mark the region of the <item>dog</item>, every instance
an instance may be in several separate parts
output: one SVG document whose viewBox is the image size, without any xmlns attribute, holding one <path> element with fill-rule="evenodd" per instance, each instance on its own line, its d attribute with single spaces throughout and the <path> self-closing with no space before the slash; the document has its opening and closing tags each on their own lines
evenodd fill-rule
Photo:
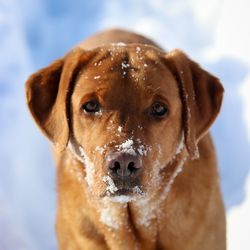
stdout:
<svg viewBox="0 0 250 250">
<path fill-rule="evenodd" d="M 68 54 L 30 76 L 26 83 L 27 105 L 37 125 L 53 145 L 57 168 L 57 188 L 58 194 L 56 227 L 59 250 L 94 249 L 131 250 L 135 249 L 200 250 L 225 250 L 225 213 L 218 178 L 218 172 L 214 147 L 208 131 L 220 111 L 224 90 L 219 80 L 200 66 L 179 49 L 166 52 L 154 42 L 140 35 L 125 30 L 110 30 L 94 35 L 72 49 Z"/>
</svg>

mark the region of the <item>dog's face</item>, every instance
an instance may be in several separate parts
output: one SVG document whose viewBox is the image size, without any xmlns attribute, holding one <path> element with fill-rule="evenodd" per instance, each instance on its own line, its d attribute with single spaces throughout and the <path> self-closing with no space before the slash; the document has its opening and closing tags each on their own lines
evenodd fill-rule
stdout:
<svg viewBox="0 0 250 250">
<path fill-rule="evenodd" d="M 106 50 L 93 59 L 77 78 L 71 99 L 72 129 L 75 142 L 80 148 L 80 152 L 85 159 L 87 181 L 93 192 L 98 195 L 103 196 L 129 195 L 147 192 L 155 183 L 161 168 L 166 166 L 171 160 L 175 154 L 181 139 L 182 107 L 181 100 L 177 83 L 173 75 L 167 68 L 159 57 L 159 53 L 155 50 L 139 47 L 114 47 Z"/>
<path fill-rule="evenodd" d="M 64 148 L 68 145 L 75 156 L 85 164 L 82 170 L 86 175 L 86 181 L 91 191 L 95 196 L 102 197 L 106 196 L 115 197 L 122 195 L 133 196 L 151 192 L 162 184 L 161 173 L 169 165 L 184 144 L 191 157 L 197 156 L 197 143 L 199 139 L 207 130 L 219 112 L 223 89 L 218 80 L 189 59 L 181 51 L 176 51 L 167 55 L 151 46 L 126 45 L 128 46 L 110 45 L 88 52 L 78 49 L 72 52 L 67 56 L 35 74 L 27 81 L 27 98 L 30 109 L 37 122 L 47 136 L 60 147 Z"/>
</svg>

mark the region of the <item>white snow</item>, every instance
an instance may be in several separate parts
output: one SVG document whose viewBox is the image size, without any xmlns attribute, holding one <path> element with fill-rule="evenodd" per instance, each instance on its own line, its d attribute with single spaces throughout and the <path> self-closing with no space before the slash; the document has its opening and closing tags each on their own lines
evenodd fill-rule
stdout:
<svg viewBox="0 0 250 250">
<path fill-rule="evenodd" d="M 122 42 L 120 42 L 115 44 L 118 46 L 126 46 L 126 44 Z"/>
<path fill-rule="evenodd" d="M 115 215 L 111 212 L 113 211 L 108 205 L 107 207 L 103 207 L 100 211 L 100 218 L 101 222 L 108 226 L 109 227 L 115 229 L 119 229 L 120 225 L 117 220 L 117 216 L 113 216 Z"/>
<path fill-rule="evenodd" d="M 130 64 L 125 62 L 123 62 L 121 63 L 122 69 L 125 69 L 130 67 Z"/>
<path fill-rule="evenodd" d="M 115 185 L 113 179 L 109 176 L 105 176 L 104 175 L 103 180 L 107 185 L 106 188 L 107 194 L 111 194 L 115 193 L 118 189 Z"/>
<path fill-rule="evenodd" d="M 80 157 L 77 153 L 76 151 L 75 153 L 75 150 L 71 141 L 68 142 L 68 147 L 69 149 L 72 153 L 76 159 L 83 163 L 84 163 L 84 161 L 83 157 Z"/>
<path fill-rule="evenodd" d="M 157 213 L 156 212 L 158 207 L 156 202 L 152 203 L 150 198 L 148 196 L 144 196 L 146 197 L 143 197 L 134 201 L 134 204 L 138 207 L 137 209 L 138 213 L 138 217 L 135 219 L 140 223 L 138 224 L 145 226 L 143 227 L 147 227 L 149 226 L 152 219 L 154 219 Z"/>
<path fill-rule="evenodd" d="M 138 153 L 142 156 L 147 156 L 148 152 L 152 150 L 152 147 L 150 146 L 146 146 L 142 144 L 140 145 L 139 145 L 137 149 Z"/>
<path fill-rule="evenodd" d="M 127 46 L 126 45 L 126 44 L 122 42 L 117 42 L 119 43 L 112 43 L 111 45 L 115 47 L 118 47 L 116 46 L 121 47 Z"/>
<path fill-rule="evenodd" d="M 229 242 L 228 249 L 229 250 L 236 250 L 240 248 L 242 250 L 249 250 L 249 243 L 250 221 L 250 216 L 249 212 L 250 206 L 250 176 L 248 176 L 246 190 L 246 200 L 244 203 L 233 208 L 228 212 L 228 226 L 227 237 Z"/>
<path fill-rule="evenodd" d="M 244 118 L 247 129 L 248 139 L 250 142 L 250 99 L 249 95 L 250 91 L 250 72 L 247 77 L 245 79 L 239 90 L 242 97 L 244 103 L 243 112 L 243 118 Z"/>
<path fill-rule="evenodd" d="M 118 130 L 117 128 L 118 132 L 120 132 L 121 134 L 122 130 L 122 126 L 118 126 Z"/>
<path fill-rule="evenodd" d="M 105 146 L 101 147 L 102 146 L 97 146 L 95 150 L 101 154 L 102 155 L 105 151 Z"/>
<path fill-rule="evenodd" d="M 120 213 L 126 208 L 127 204 L 122 202 L 112 202 L 110 197 L 103 197 L 99 202 L 99 207 L 100 219 L 102 223 L 106 225 L 111 229 L 119 229 L 122 225 L 123 227 L 126 226 L 123 222 L 123 214 Z"/>
<path fill-rule="evenodd" d="M 132 155 L 136 155 L 138 153 L 142 156 L 147 156 L 148 152 L 150 152 L 152 149 L 152 147 L 148 145 L 143 144 L 141 140 L 138 138 L 135 140 L 139 143 L 135 147 L 133 139 L 128 139 L 119 145 L 116 145 L 116 147 L 117 151 L 130 154 Z M 119 128 L 118 129 L 119 131 Z"/>
<path fill-rule="evenodd" d="M 116 146 L 117 150 L 121 152 L 126 153 L 133 155 L 136 155 L 136 152 L 133 147 L 134 141 L 132 139 L 128 139 L 122 143 L 121 144 Z"/>
<path fill-rule="evenodd" d="M 94 182 L 95 167 L 94 164 L 87 155 L 83 148 L 80 145 L 79 149 L 80 153 L 83 158 L 84 165 L 86 172 L 86 176 L 85 178 L 87 182 L 89 187 L 91 188 L 93 186 Z"/>
<path fill-rule="evenodd" d="M 143 193 L 140 187 L 139 186 L 135 186 L 133 189 L 133 193 L 136 194 L 142 194 Z"/>
<path fill-rule="evenodd" d="M 172 175 L 171 176 L 165 188 L 164 189 L 160 198 L 162 200 L 166 199 L 169 192 L 170 192 L 172 185 L 173 185 L 176 178 L 179 174 L 180 173 L 182 172 L 184 164 L 186 160 L 186 158 L 182 158 L 184 159 L 181 159 Z"/>
<path fill-rule="evenodd" d="M 127 203 L 132 201 L 138 198 L 134 197 L 136 196 L 124 195 L 118 195 L 120 196 L 116 196 L 110 197 L 111 202 L 123 203 Z"/>
<path fill-rule="evenodd" d="M 141 49 L 138 45 L 136 48 L 136 53 L 138 53 L 142 50 Z"/>
<path fill-rule="evenodd" d="M 177 155 L 182 152 L 183 149 L 185 145 L 184 138 L 185 140 L 184 136 L 184 132 L 182 130 L 180 142 L 176 150 L 176 155 Z"/>
</svg>

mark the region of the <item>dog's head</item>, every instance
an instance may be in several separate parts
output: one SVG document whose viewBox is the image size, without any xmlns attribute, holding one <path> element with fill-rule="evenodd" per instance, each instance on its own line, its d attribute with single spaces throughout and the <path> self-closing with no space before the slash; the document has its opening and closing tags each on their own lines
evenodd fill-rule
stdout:
<svg viewBox="0 0 250 250">
<path fill-rule="evenodd" d="M 78 48 L 74 49 L 62 59 L 56 61 L 49 66 L 32 75 L 27 82 L 26 87 L 28 105 L 35 120 L 47 137 L 60 149 L 70 148 L 71 152 L 84 164 L 82 170 L 86 175 L 87 184 L 95 195 L 116 197 L 122 195 L 139 194 L 149 192 L 159 184 L 161 172 L 169 165 L 181 150 L 185 150 L 193 160 L 198 157 L 197 143 L 206 132 L 217 116 L 221 105 L 223 88 L 217 79 L 187 57 L 183 52 L 176 50 L 169 53 L 165 53 L 151 46 L 135 44 L 128 45 L 114 44 L 88 51 Z"/>
</svg>

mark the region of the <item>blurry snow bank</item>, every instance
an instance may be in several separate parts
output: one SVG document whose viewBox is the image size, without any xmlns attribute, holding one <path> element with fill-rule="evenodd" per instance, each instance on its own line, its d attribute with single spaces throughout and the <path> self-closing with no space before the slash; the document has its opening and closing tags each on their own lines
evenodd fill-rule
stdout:
<svg viewBox="0 0 250 250">
<path fill-rule="evenodd" d="M 16 219 L 16 217 L 12 212 L 12 215 L 10 211 L 11 209 L 4 206 L 3 202 L 0 201 L 0 249 L 3 250 L 19 250 L 32 249 L 36 249 L 31 245 L 31 241 L 28 236 L 24 227 L 20 227 L 20 225 Z"/>
<path fill-rule="evenodd" d="M 247 191 L 246 195 L 245 202 L 231 209 L 228 213 L 228 231 L 227 235 L 228 239 L 228 250 L 249 250 L 250 243 L 249 243 L 250 221 L 250 213 L 249 215 L 250 207 L 250 176 L 248 176 L 247 183 L 246 191 Z"/>
<path fill-rule="evenodd" d="M 245 196 L 245 186 L 250 167 L 250 56 L 250 37 L 247 26 L 250 22 L 248 0 L 207 1 L 193 0 L 146 0 L 110 0 L 106 1 L 56 0 L 52 1 L 46 0 L 0 0 L 0 104 L 0 137 L 2 141 L 0 147 L 0 249 L 7 250 L 27 249 L 38 250 L 56 249 L 54 230 L 55 204 L 55 181 L 53 165 L 47 142 L 32 122 L 25 105 L 23 84 L 27 76 L 38 68 L 46 65 L 54 59 L 63 55 L 66 51 L 85 37 L 106 27 L 124 27 L 144 34 L 155 40 L 166 49 L 181 48 L 197 61 L 220 78 L 226 90 L 222 112 L 212 131 L 218 151 L 223 193 L 228 209 L 237 204 L 228 214 L 229 224 L 229 250 L 243 249 L 241 242 L 246 244 L 246 250 L 250 242 L 247 235 L 249 217 L 246 211 L 250 211 L 249 194 Z"/>
<path fill-rule="evenodd" d="M 244 111 L 243 115 L 245 122 L 245 123 L 247 127 L 248 137 L 249 142 L 250 140 L 250 72 L 247 77 L 244 81 L 242 85 L 241 84 L 240 92 L 242 96 L 244 103 L 244 107 L 243 111 Z"/>
<path fill-rule="evenodd" d="M 55 249 L 54 230 L 55 201 L 54 192 L 54 172 L 48 146 L 44 139 L 35 126 L 27 110 L 24 95 L 24 82 L 33 69 L 30 55 L 31 51 L 27 44 L 23 22 L 24 21 L 18 1 L 2 1 L 0 4 L 0 52 L 1 56 L 0 63 L 0 101 L 1 105 L 0 114 L 0 139 L 1 137 L 0 149 L 0 250 L 35 249 Z"/>
<path fill-rule="evenodd" d="M 243 78 L 238 86 L 234 83 L 235 92 L 229 92 L 234 93 L 242 100 L 242 116 L 245 125 L 240 131 L 238 126 L 234 128 L 235 135 L 248 143 L 246 148 L 238 143 L 233 146 L 235 150 L 231 152 L 241 152 L 241 157 L 235 159 L 237 160 L 233 173 L 237 176 L 232 182 L 228 183 L 231 188 L 232 192 L 227 194 L 227 196 L 239 201 L 243 198 L 239 196 L 241 192 L 239 188 L 242 184 L 242 188 L 246 190 L 246 195 L 243 202 L 234 207 L 228 211 L 228 250 L 235 250 L 239 249 L 244 250 L 248 250 L 250 246 L 249 231 L 250 233 L 250 178 L 249 171 L 250 167 L 249 158 L 250 149 L 249 145 L 250 141 L 250 56 L 250 33 L 247 31 L 250 20 L 249 11 L 249 1 L 243 0 L 236 2 L 232 0 L 224 1 L 221 18 L 217 29 L 216 52 L 220 56 L 224 54 L 230 55 L 242 62 L 244 62 L 247 67 Z M 239 118 L 233 116 L 230 121 L 235 124 L 239 124 Z M 242 134 L 242 130 L 247 129 L 246 130 L 246 135 Z M 235 140 L 230 143 L 234 144 Z M 237 68 L 238 64 L 233 68 Z M 226 172 L 225 175 L 227 177 Z"/>
</svg>

